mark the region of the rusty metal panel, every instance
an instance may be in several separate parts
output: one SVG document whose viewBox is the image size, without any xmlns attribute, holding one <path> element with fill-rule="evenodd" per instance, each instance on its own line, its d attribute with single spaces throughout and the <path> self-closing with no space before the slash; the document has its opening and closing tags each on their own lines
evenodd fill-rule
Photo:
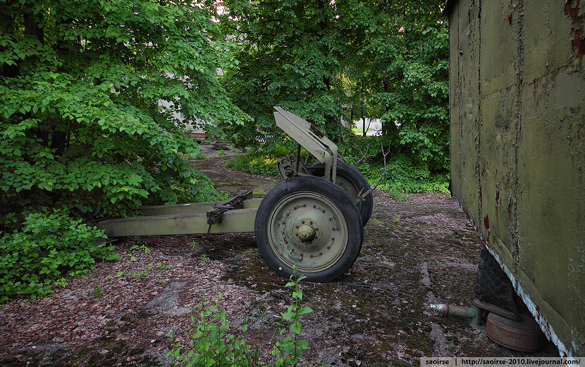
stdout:
<svg viewBox="0 0 585 367">
<path fill-rule="evenodd" d="M 450 107 L 451 125 L 450 129 L 452 170 L 451 175 L 451 186 L 453 194 L 472 222 L 476 225 L 479 215 L 479 136 L 477 128 L 480 122 L 479 117 L 479 105 L 476 101 L 479 97 L 479 75 L 469 73 L 470 69 L 475 71 L 478 67 L 480 46 L 479 41 L 479 25 L 478 10 L 473 8 L 470 0 L 461 1 L 459 6 L 454 7 L 450 17 L 450 29 L 456 29 L 460 32 L 450 34 Z"/>
<path fill-rule="evenodd" d="M 556 344 L 561 355 L 576 356 L 585 354 L 585 200 L 585 54 L 583 38 L 585 4 L 560 0 L 497 0 L 488 2 L 462 1 L 450 3 L 449 13 L 451 54 L 450 69 L 452 185 L 453 193 L 476 226 L 490 251 L 496 258 L 548 338 Z M 476 175 L 472 177 L 469 162 L 476 162 Z"/>
</svg>

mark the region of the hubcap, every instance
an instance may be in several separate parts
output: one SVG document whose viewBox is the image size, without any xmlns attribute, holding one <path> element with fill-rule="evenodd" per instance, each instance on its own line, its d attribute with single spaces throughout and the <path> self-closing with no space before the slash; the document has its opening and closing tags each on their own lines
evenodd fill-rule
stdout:
<svg viewBox="0 0 585 367">
<path fill-rule="evenodd" d="M 303 243 L 307 243 L 312 241 L 315 237 L 315 231 L 312 226 L 306 225 L 301 225 L 297 232 L 297 235 Z"/>
<path fill-rule="evenodd" d="M 291 268 L 295 265 L 300 272 L 317 272 L 325 270 L 336 264 L 345 251 L 348 241 L 348 229 L 342 213 L 335 203 L 325 196 L 312 192 L 298 192 L 281 200 L 272 208 L 268 225 L 269 231 L 269 243 L 274 253 L 283 263 Z"/>
</svg>

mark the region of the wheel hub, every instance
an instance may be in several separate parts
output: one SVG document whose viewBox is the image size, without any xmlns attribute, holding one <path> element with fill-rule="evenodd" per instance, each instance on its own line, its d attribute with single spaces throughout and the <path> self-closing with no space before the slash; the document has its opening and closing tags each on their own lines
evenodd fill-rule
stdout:
<svg viewBox="0 0 585 367">
<path fill-rule="evenodd" d="M 315 237 L 315 229 L 310 225 L 304 224 L 300 226 L 299 227 L 296 234 L 300 239 L 303 243 L 308 243 L 312 242 Z"/>
<path fill-rule="evenodd" d="M 310 192 L 304 192 L 288 197 L 277 204 L 271 215 L 273 219 L 269 224 L 271 231 L 271 246 L 276 256 L 288 266 L 296 265 L 299 270 L 305 272 L 314 272 L 329 268 L 343 255 L 348 238 L 347 227 L 344 223 L 342 214 L 336 206 L 324 196 Z"/>
</svg>

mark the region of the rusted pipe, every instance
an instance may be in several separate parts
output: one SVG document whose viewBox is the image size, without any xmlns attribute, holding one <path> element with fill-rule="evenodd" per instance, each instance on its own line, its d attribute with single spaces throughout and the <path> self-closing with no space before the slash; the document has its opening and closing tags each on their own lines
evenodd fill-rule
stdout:
<svg viewBox="0 0 585 367">
<path fill-rule="evenodd" d="M 479 326 L 481 321 L 481 309 L 474 305 L 471 307 L 466 307 L 454 305 L 444 304 L 430 304 L 429 307 L 430 309 L 443 314 L 469 318 L 470 319 L 470 324 L 475 326 Z"/>
</svg>

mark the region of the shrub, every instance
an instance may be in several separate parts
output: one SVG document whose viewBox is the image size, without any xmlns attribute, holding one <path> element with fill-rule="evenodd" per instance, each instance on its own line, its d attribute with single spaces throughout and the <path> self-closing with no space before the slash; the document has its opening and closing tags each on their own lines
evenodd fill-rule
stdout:
<svg viewBox="0 0 585 367">
<path fill-rule="evenodd" d="M 0 302 L 4 302 L 14 295 L 29 295 L 34 298 L 52 293 L 51 282 L 55 284 L 65 277 L 81 275 L 85 273 L 91 265 L 95 263 L 95 259 L 108 260 L 114 260 L 120 258 L 111 251 L 115 248 L 104 243 L 96 244 L 99 239 L 105 238 L 104 232 L 70 217 L 65 209 L 52 210 L 42 209 L 40 211 L 26 214 L 22 228 L 10 234 L 6 234 L 0 238 Z"/>
<path fill-rule="evenodd" d="M 278 324 L 279 328 L 278 332 L 279 338 L 270 353 L 276 359 L 269 361 L 261 361 L 263 353 L 257 346 L 248 343 L 244 336 L 237 336 L 228 333 L 230 323 L 227 319 L 225 311 L 221 310 L 220 303 L 222 295 L 218 294 L 215 302 L 210 304 L 203 297 L 201 304 L 196 307 L 200 309 L 199 318 L 194 314 L 190 315 L 194 325 L 190 332 L 192 339 L 187 347 L 176 342 L 173 350 L 168 352 L 166 357 L 173 356 L 173 365 L 186 366 L 220 366 L 225 365 L 248 366 L 296 366 L 303 351 L 309 348 L 308 341 L 298 338 L 302 328 L 299 317 L 312 312 L 311 307 L 302 307 L 300 304 L 302 300 L 302 291 L 299 287 L 299 282 L 305 278 L 304 276 L 296 277 L 296 268 L 293 268 L 294 273 L 285 287 L 293 287 L 292 297 L 294 301 L 281 315 L 284 322 L 289 324 L 288 330 L 282 323 Z M 243 333 L 247 333 L 247 323 L 238 329 Z"/>
</svg>

